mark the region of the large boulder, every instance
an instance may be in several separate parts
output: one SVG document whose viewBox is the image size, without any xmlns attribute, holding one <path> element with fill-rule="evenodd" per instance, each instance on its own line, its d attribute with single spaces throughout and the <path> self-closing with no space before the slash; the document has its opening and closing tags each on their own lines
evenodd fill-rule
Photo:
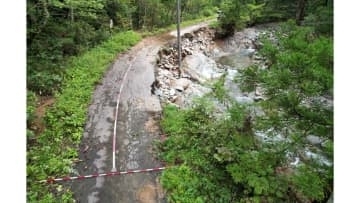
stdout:
<svg viewBox="0 0 360 203">
<path fill-rule="evenodd" d="M 222 70 L 218 68 L 216 63 L 213 59 L 209 58 L 202 53 L 195 53 L 197 54 L 190 55 L 185 58 L 184 57 L 182 68 L 184 73 L 189 76 L 189 77 L 202 83 L 208 80 L 219 78 L 222 74 L 223 70 Z"/>
</svg>

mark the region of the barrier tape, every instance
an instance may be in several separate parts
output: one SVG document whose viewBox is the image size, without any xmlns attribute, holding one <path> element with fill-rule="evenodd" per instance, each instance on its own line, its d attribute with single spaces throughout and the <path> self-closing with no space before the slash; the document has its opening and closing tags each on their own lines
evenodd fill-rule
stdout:
<svg viewBox="0 0 360 203">
<path fill-rule="evenodd" d="M 166 169 L 166 167 L 160 167 L 156 168 L 153 168 L 137 170 L 133 170 L 117 172 L 100 173 L 96 173 L 91 175 L 80 176 L 75 176 L 71 177 L 69 176 L 61 178 L 49 178 L 46 180 L 42 180 L 38 182 L 42 183 L 51 183 L 63 181 L 75 180 L 79 180 L 92 178 L 101 177 L 112 176 L 129 174 L 138 173 L 151 172 L 156 171 L 160 171 Z"/>
</svg>

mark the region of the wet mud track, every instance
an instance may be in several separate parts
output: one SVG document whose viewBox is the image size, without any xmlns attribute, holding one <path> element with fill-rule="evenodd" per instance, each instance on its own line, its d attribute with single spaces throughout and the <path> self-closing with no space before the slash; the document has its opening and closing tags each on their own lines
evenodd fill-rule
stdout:
<svg viewBox="0 0 360 203">
<path fill-rule="evenodd" d="M 163 165 L 155 157 L 153 151 L 153 141 L 159 138 L 160 131 L 158 123 L 160 118 L 161 108 L 159 100 L 156 96 L 151 94 L 151 85 L 154 81 L 154 72 L 156 55 L 161 46 L 167 42 L 168 36 L 163 36 L 146 38 L 126 53 L 120 55 L 104 76 L 100 84 L 96 87 L 88 113 L 88 118 L 82 143 L 79 150 L 80 161 L 75 168 L 74 175 L 81 175 L 110 172 L 112 168 L 112 145 L 115 114 L 120 85 L 123 83 L 123 88 L 121 92 L 117 121 L 116 136 L 116 171 L 123 171 L 161 167 Z M 69 183 L 77 202 L 102 203 L 114 203 L 120 202 L 125 203 L 140 202 L 154 203 L 167 202 L 159 182 L 159 172 L 149 172 L 132 174 L 81 180 Z M 127 78 L 124 77 L 128 68 Z"/>
</svg>

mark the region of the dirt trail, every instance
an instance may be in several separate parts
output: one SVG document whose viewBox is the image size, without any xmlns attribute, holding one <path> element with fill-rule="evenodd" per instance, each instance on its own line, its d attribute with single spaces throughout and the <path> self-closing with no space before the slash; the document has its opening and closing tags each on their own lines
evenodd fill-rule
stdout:
<svg viewBox="0 0 360 203">
<path fill-rule="evenodd" d="M 158 97 L 151 94 L 151 84 L 155 81 L 154 72 L 157 51 L 174 36 L 164 34 L 159 36 L 145 38 L 128 52 L 120 55 L 117 60 L 113 63 L 105 75 L 101 83 L 96 87 L 88 113 L 88 120 L 86 125 L 82 143 L 79 150 L 81 162 L 76 165 L 74 175 L 80 175 L 108 172 L 112 169 L 112 140 L 116 102 L 120 86 L 122 82 L 124 87 L 121 93 L 117 122 L 116 159 L 116 171 L 123 171 L 159 167 L 163 165 L 153 156 L 152 144 L 154 140 L 160 139 L 158 122 L 160 118 L 161 108 Z M 165 195 L 161 188 L 158 177 L 161 172 L 152 172 L 108 177 L 101 177 L 71 182 L 69 183 L 75 195 L 76 202 L 103 203 L 113 203 L 117 202 L 128 203 L 138 202 L 143 203 L 155 203 L 166 202 Z M 127 77 L 123 78 L 128 67 L 130 67 Z M 204 25 L 192 26 L 193 30 Z"/>
</svg>

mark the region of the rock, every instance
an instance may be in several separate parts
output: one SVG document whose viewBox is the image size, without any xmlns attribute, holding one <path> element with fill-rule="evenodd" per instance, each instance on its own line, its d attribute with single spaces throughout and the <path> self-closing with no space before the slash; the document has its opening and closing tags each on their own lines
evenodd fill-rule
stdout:
<svg viewBox="0 0 360 203">
<path fill-rule="evenodd" d="M 153 92 L 154 95 L 162 97 L 160 96 L 163 96 L 163 92 L 159 89 L 155 89 Z"/>
<path fill-rule="evenodd" d="M 249 97 L 239 96 L 240 97 L 236 97 L 235 99 L 238 103 L 243 104 L 250 103 L 254 102 L 252 101 L 254 100 Z"/>
<path fill-rule="evenodd" d="M 263 43 L 257 40 L 257 41 L 254 42 L 254 45 L 256 49 L 261 49 L 263 47 Z"/>
<path fill-rule="evenodd" d="M 183 52 L 187 55 L 191 55 L 194 53 L 189 49 L 191 48 L 185 47 L 187 48 L 183 48 Z"/>
<path fill-rule="evenodd" d="M 160 56 L 166 55 L 170 55 L 171 53 L 171 49 L 169 48 L 165 48 L 161 49 L 160 53 L 162 54 Z"/>
<path fill-rule="evenodd" d="M 263 95 L 263 91 L 260 87 L 256 87 L 255 92 L 255 96 L 262 96 Z"/>
<path fill-rule="evenodd" d="M 204 54 L 200 53 L 195 53 L 197 54 L 187 56 L 184 60 L 183 63 L 183 72 L 189 75 L 194 79 L 199 81 L 200 83 L 205 82 L 205 81 L 211 79 L 218 78 L 223 74 L 220 72 L 224 72 L 222 70 L 217 68 L 216 62 L 214 60 L 207 57 Z"/>
<path fill-rule="evenodd" d="M 178 105 L 179 106 L 183 106 L 184 102 L 184 97 L 183 96 L 179 96 L 175 99 L 174 103 Z"/>
<path fill-rule="evenodd" d="M 178 97 L 179 96 L 174 96 L 170 98 L 169 101 L 173 103 L 175 102 Z"/>
<path fill-rule="evenodd" d="M 191 81 L 189 79 L 185 78 L 182 78 L 172 81 L 171 87 L 172 87 L 176 89 L 184 91 L 184 90 L 188 88 L 191 83 Z"/>
<path fill-rule="evenodd" d="M 173 87 L 176 88 L 174 89 L 180 92 L 183 92 L 184 90 L 184 88 L 180 86 Z"/>
<path fill-rule="evenodd" d="M 250 57 L 251 57 L 255 54 L 256 50 L 252 48 L 248 48 L 246 51 L 246 54 Z"/>
<path fill-rule="evenodd" d="M 260 66 L 260 70 L 264 70 L 268 68 L 267 67 L 265 64 L 261 64 Z"/>
<path fill-rule="evenodd" d="M 169 77 L 173 74 L 168 70 L 164 69 L 159 69 L 158 74 L 162 76 L 166 76 Z"/>
<path fill-rule="evenodd" d="M 187 38 L 191 41 L 192 41 L 194 37 L 193 34 L 189 33 L 185 33 L 183 36 L 186 38 Z"/>
<path fill-rule="evenodd" d="M 254 99 L 255 102 L 257 102 L 265 99 L 261 96 L 255 96 Z"/>
<path fill-rule="evenodd" d="M 313 135 L 308 135 L 307 137 L 306 135 L 306 140 L 310 143 L 314 145 L 318 145 L 322 143 L 323 141 L 320 137 Z"/>
<path fill-rule="evenodd" d="M 255 54 L 254 56 L 254 60 L 261 60 L 264 59 L 260 56 Z"/>
<path fill-rule="evenodd" d="M 305 160 L 309 160 L 312 159 L 316 161 L 321 164 L 329 166 L 333 165 L 334 164 L 330 161 L 324 156 L 318 153 L 313 152 L 308 149 L 305 149 L 304 153 L 301 158 Z"/>
<path fill-rule="evenodd" d="M 299 164 L 300 160 L 300 158 L 299 157 L 295 157 L 295 161 L 290 163 L 291 166 L 297 166 Z"/>
<path fill-rule="evenodd" d="M 176 93 L 175 89 L 170 89 L 169 94 L 170 96 L 174 96 Z"/>
</svg>

